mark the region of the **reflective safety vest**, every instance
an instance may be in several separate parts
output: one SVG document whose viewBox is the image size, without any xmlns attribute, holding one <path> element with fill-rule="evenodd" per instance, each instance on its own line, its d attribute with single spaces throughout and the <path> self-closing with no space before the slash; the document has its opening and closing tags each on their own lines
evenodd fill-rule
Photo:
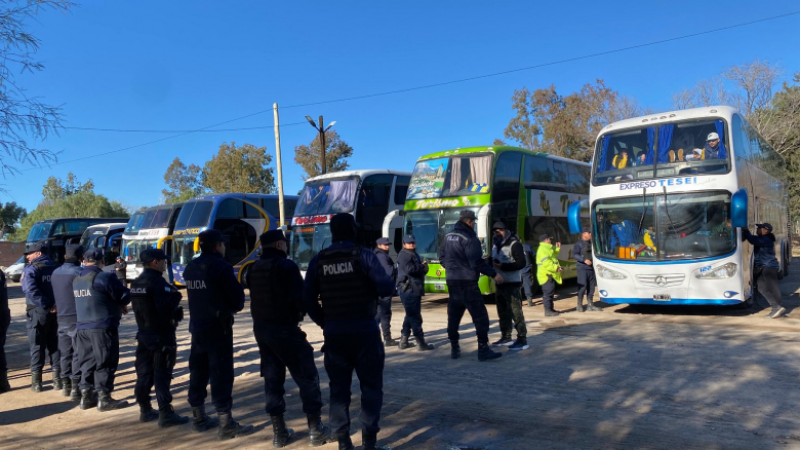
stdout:
<svg viewBox="0 0 800 450">
<path fill-rule="evenodd" d="M 378 297 L 372 281 L 362 269 L 361 258 L 362 247 L 355 247 L 332 250 L 326 249 L 319 253 L 317 264 L 317 279 L 324 319 L 355 319 L 374 318 L 376 314 Z"/>
<path fill-rule="evenodd" d="M 111 296 L 104 292 L 97 291 L 93 286 L 97 272 L 92 272 L 87 275 L 76 277 L 73 283 L 73 292 L 75 300 L 78 324 L 91 324 L 105 321 L 112 318 L 120 319 L 122 315 L 121 309 Z"/>
</svg>

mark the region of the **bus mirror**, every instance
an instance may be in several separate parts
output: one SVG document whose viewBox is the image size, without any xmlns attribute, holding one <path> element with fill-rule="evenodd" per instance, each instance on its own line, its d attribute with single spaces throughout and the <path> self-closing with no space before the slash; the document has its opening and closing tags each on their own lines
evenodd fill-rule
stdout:
<svg viewBox="0 0 800 450">
<path fill-rule="evenodd" d="M 748 227 L 748 196 L 746 188 L 741 188 L 732 196 L 731 205 L 731 227 Z"/>
<path fill-rule="evenodd" d="M 589 201 L 586 199 L 584 199 L 571 203 L 568 208 L 567 216 L 570 233 L 575 234 L 581 233 L 583 226 L 581 222 L 580 214 L 582 209 L 589 209 Z"/>
</svg>

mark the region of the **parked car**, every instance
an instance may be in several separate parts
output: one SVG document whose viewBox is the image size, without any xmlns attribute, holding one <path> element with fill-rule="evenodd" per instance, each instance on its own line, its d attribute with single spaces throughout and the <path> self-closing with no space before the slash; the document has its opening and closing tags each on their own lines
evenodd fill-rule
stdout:
<svg viewBox="0 0 800 450">
<path fill-rule="evenodd" d="M 6 278 L 14 282 L 19 282 L 22 275 L 25 265 L 25 256 L 23 255 L 19 260 L 7 268 L 6 268 L 5 272 Z"/>
</svg>

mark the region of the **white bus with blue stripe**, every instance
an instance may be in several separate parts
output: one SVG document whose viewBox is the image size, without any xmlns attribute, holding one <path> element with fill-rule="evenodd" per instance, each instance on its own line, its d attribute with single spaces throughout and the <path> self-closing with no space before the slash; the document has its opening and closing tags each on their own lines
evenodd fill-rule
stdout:
<svg viewBox="0 0 800 450">
<path fill-rule="evenodd" d="M 773 224 L 781 275 L 786 273 L 791 257 L 788 193 L 785 161 L 734 108 L 717 106 L 650 115 L 611 123 L 600 131 L 595 150 L 589 200 L 570 205 L 569 215 L 571 232 L 580 232 L 580 211 L 589 209 L 593 231 L 594 259 L 600 301 L 613 304 L 718 305 L 751 304 L 753 292 L 753 247 L 742 240 L 740 226 L 753 228 L 756 223 L 767 222 Z"/>
</svg>

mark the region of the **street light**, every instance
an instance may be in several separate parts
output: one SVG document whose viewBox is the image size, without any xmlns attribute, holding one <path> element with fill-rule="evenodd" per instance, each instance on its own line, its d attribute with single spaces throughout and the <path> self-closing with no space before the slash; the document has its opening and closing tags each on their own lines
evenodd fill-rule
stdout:
<svg viewBox="0 0 800 450">
<path fill-rule="evenodd" d="M 329 130 L 337 121 L 332 121 L 328 126 L 323 128 L 323 117 L 321 114 L 319 117 L 319 125 L 316 124 L 313 119 L 309 116 L 305 116 L 308 122 L 318 131 L 321 150 L 321 174 L 326 174 L 326 155 L 325 136 L 325 132 Z"/>
</svg>

